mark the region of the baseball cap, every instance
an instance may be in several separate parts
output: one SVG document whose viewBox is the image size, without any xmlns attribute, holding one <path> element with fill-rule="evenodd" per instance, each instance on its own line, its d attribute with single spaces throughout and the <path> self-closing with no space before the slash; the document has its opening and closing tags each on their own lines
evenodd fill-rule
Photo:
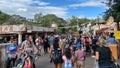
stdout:
<svg viewBox="0 0 120 68">
<path fill-rule="evenodd" d="M 82 48 L 82 45 L 79 43 L 77 43 L 76 47 L 78 48 Z"/>
</svg>

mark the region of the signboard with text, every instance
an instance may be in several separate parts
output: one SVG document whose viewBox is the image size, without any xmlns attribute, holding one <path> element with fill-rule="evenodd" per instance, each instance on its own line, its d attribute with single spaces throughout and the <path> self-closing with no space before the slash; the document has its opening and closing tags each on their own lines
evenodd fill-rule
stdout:
<svg viewBox="0 0 120 68">
<path fill-rule="evenodd" d="M 24 25 L 2 25 L 4 26 L 0 26 L 0 34 L 6 34 L 15 33 L 19 32 L 24 31 L 26 30 Z"/>
<path fill-rule="evenodd" d="M 120 39 L 120 31 L 115 31 L 114 35 L 115 37 L 115 39 Z"/>
<path fill-rule="evenodd" d="M 4 25 L 6 26 L 0 26 L 0 34 L 8 33 L 13 32 L 13 26 L 11 25 L 7 26 L 9 25 Z"/>
</svg>

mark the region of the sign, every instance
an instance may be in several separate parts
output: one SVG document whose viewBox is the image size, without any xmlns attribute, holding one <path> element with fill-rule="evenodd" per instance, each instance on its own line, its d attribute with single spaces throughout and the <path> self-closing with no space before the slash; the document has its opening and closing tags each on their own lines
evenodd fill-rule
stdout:
<svg viewBox="0 0 120 68">
<path fill-rule="evenodd" d="M 15 33 L 19 32 L 24 31 L 26 30 L 24 25 L 2 25 L 4 26 L 0 26 L 0 34 L 6 34 Z"/>
<path fill-rule="evenodd" d="M 6 26 L 0 26 L 0 34 L 13 32 L 13 26 L 11 25 L 7 26 L 9 25 L 4 25 Z"/>
<path fill-rule="evenodd" d="M 120 39 L 120 31 L 115 31 L 114 35 L 115 37 L 115 39 Z"/>
<path fill-rule="evenodd" d="M 13 31 L 18 32 L 25 31 L 26 29 L 25 25 L 13 25 Z"/>
</svg>

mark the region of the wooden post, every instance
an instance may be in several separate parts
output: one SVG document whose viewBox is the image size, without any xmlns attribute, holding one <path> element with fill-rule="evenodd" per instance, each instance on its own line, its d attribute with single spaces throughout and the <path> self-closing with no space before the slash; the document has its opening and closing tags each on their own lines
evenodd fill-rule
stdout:
<svg viewBox="0 0 120 68">
<path fill-rule="evenodd" d="M 6 68 L 6 54 L 5 49 L 6 45 L 4 44 L 0 44 L 0 68 Z"/>
<path fill-rule="evenodd" d="M 20 31 L 18 34 L 18 44 L 20 45 L 22 42 L 22 33 Z"/>
</svg>

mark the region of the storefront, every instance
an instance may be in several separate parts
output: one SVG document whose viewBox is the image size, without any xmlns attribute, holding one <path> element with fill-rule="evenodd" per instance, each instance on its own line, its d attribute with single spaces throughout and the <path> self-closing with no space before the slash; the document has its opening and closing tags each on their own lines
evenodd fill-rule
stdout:
<svg viewBox="0 0 120 68">
<path fill-rule="evenodd" d="M 1 25 L 0 28 L 0 35 L 1 39 L 5 39 L 6 36 L 8 41 L 9 39 L 9 38 L 13 36 L 18 38 L 18 44 L 20 44 L 21 43 L 23 39 L 21 38 L 24 38 L 24 35 L 27 34 L 35 35 L 37 33 L 49 33 L 54 32 L 54 29 L 50 28 L 42 27 L 35 26 L 23 24 L 19 25 Z"/>
</svg>

